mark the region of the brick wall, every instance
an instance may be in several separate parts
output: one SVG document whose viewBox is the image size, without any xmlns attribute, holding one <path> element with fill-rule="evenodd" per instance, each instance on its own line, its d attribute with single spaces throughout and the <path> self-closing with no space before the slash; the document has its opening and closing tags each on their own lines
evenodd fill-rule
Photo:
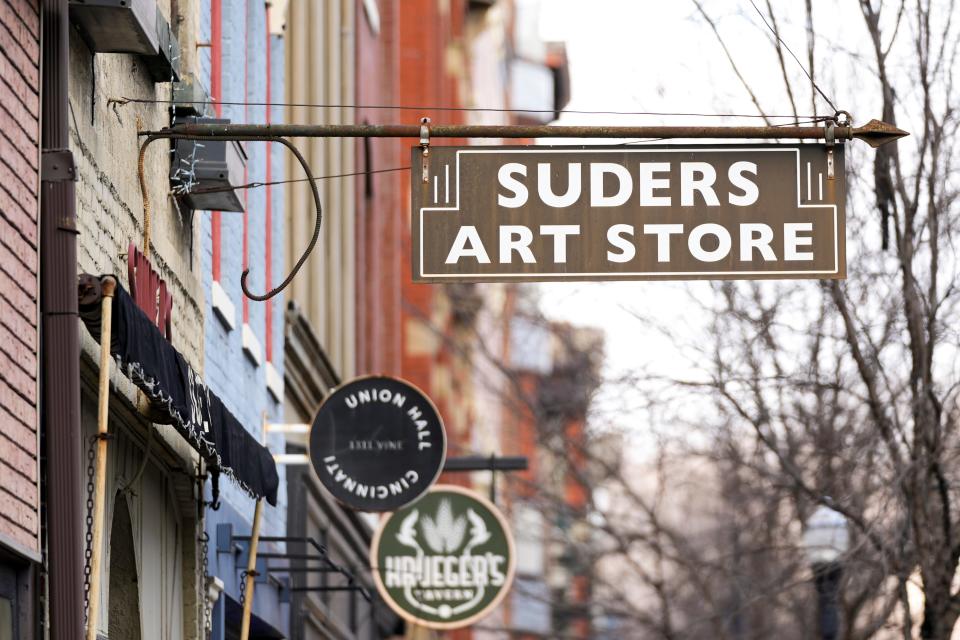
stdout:
<svg viewBox="0 0 960 640">
<path fill-rule="evenodd" d="M 35 554 L 39 552 L 38 428 L 37 395 L 38 234 L 39 146 L 39 44 L 40 22 L 37 0 L 0 0 L 0 168 L 0 542 L 10 543 Z"/>
<path fill-rule="evenodd" d="M 403 204 L 408 192 L 409 171 L 373 173 L 357 182 L 357 248 L 356 252 L 357 270 L 362 276 L 357 279 L 357 373 L 378 372 L 399 375 L 401 370 L 401 286 L 403 274 L 401 248 L 404 229 L 408 222 Z M 357 68 L 356 103 L 362 105 L 384 105 L 397 103 L 399 76 L 399 4 L 394 2 L 380 2 L 379 7 L 379 33 L 375 33 L 362 0 L 356 0 Z M 357 170 L 379 171 L 409 165 L 409 141 L 390 138 L 357 139 L 356 146 Z M 412 114 L 396 110 L 376 109 L 357 109 L 356 122 L 380 123 L 412 121 Z"/>
</svg>

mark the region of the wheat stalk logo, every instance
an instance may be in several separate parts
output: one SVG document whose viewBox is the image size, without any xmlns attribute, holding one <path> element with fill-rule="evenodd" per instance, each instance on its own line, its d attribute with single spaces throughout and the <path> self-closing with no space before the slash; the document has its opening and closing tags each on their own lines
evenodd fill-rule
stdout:
<svg viewBox="0 0 960 640">
<path fill-rule="evenodd" d="M 434 518 L 424 515 L 421 521 L 421 528 L 426 544 L 436 553 L 441 554 L 445 553 L 451 554 L 462 546 L 466 532 L 467 522 L 463 516 L 454 518 L 450 501 L 445 499 L 440 502 L 437 512 Z"/>
</svg>

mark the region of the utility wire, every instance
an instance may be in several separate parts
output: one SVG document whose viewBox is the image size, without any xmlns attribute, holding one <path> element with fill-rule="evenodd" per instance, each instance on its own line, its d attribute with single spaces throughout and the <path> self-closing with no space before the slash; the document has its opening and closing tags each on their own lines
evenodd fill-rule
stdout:
<svg viewBox="0 0 960 640">
<path fill-rule="evenodd" d="M 122 106 L 129 103 L 146 104 L 188 104 L 242 106 L 287 107 L 360 109 L 381 110 L 400 110 L 462 112 L 535 113 L 558 113 L 553 109 L 515 109 L 505 108 L 393 105 L 332 104 L 322 103 L 262 102 L 230 101 L 186 101 L 167 99 L 155 99 L 122 97 L 112 98 L 109 102 Z M 639 116 L 743 118 L 814 118 L 818 116 L 810 116 L 755 114 L 734 113 L 730 114 L 710 113 L 682 112 L 673 113 L 669 112 L 600 110 L 574 110 L 562 109 L 560 113 L 584 115 L 616 115 Z"/>
<path fill-rule="evenodd" d="M 803 64 L 767 20 L 765 16 L 757 6 L 753 0 L 749 0 L 751 4 L 766 26 L 774 36 L 784 47 L 790 54 L 807 77 L 815 89 L 827 103 L 835 112 L 839 111 L 833 102 L 821 89 L 816 83 L 811 75 Z M 767 116 L 770 117 L 780 117 L 778 116 Z"/>
<path fill-rule="evenodd" d="M 216 193 L 284 184 L 307 182 L 311 181 L 311 178 L 301 178 L 297 179 L 291 179 L 271 181 L 256 181 L 236 186 L 222 187 L 196 188 L 184 193 L 183 195 L 191 194 L 205 194 Z M 401 171 L 411 169 L 411 165 L 391 168 L 335 174 L 320 176 L 315 176 L 312 180 L 316 181 L 381 173 Z"/>
<path fill-rule="evenodd" d="M 255 181 L 236 186 L 197 188 L 186 191 L 182 194 L 205 194 L 216 193 L 278 185 L 306 182 L 310 181 L 309 177 L 308 178 L 291 179 L 268 181 Z M 319 176 L 313 177 L 314 181 L 401 171 L 410 170 L 412 166 L 404 166 L 372 170 L 368 170 Z M 832 119 L 832 116 L 819 116 L 808 120 L 802 120 L 796 123 L 785 123 L 772 126 L 783 127 L 807 124 L 814 124 Z M 668 138 L 649 138 L 626 141 L 619 143 L 615 146 L 624 146 L 642 143 L 648 143 L 666 140 Z"/>
</svg>

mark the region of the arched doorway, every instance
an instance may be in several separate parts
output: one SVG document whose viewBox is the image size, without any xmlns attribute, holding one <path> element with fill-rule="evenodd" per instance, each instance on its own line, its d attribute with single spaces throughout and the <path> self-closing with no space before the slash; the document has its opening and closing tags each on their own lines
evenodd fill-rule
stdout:
<svg viewBox="0 0 960 640">
<path fill-rule="evenodd" d="M 110 539 L 109 602 L 108 636 L 112 639 L 141 640 L 141 620 L 139 602 L 139 589 L 131 519 L 126 497 L 122 493 L 118 493 L 115 500 Z"/>
</svg>

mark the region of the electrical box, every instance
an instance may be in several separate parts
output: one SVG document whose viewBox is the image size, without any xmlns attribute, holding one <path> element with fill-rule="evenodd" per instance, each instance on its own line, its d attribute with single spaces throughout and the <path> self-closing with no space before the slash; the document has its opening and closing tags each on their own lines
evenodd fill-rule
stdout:
<svg viewBox="0 0 960 640">
<path fill-rule="evenodd" d="M 174 82 L 179 76 L 179 54 L 178 43 L 168 22 L 159 9 L 155 0 L 69 0 L 70 18 L 91 50 L 96 53 L 125 53 L 142 55 L 147 69 L 155 82 Z"/>
<path fill-rule="evenodd" d="M 173 143 L 172 163 L 170 177 L 172 188 L 181 203 L 194 210 L 207 210 L 244 212 L 244 204 L 235 189 L 243 183 L 246 155 L 239 142 L 224 140 L 192 140 L 176 139 Z M 229 124 L 231 120 L 189 116 L 175 120 L 175 124 Z"/>
</svg>

